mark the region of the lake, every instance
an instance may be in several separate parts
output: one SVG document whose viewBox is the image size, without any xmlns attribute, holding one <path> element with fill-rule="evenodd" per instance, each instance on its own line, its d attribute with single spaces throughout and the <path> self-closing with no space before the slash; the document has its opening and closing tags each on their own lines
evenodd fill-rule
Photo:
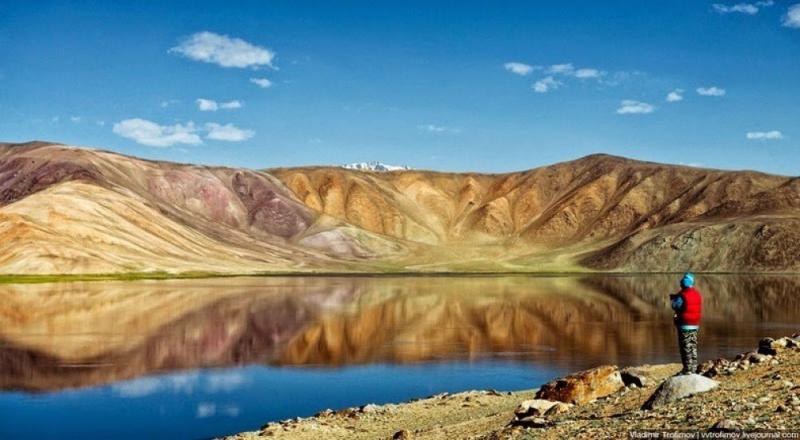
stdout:
<svg viewBox="0 0 800 440">
<path fill-rule="evenodd" d="M 266 422 L 368 403 L 396 402 L 438 393 L 475 389 L 516 390 L 534 388 L 555 377 L 601 364 L 628 365 L 679 361 L 667 295 L 677 290 L 678 275 L 588 276 L 254 277 L 153 281 L 111 281 L 0 285 L 0 439 L 86 438 L 172 438 L 203 439 L 258 428 Z M 773 275 L 698 275 L 698 287 L 705 295 L 705 313 L 700 338 L 700 359 L 728 356 L 756 347 L 759 337 L 789 335 L 800 328 L 800 277 Z"/>
</svg>

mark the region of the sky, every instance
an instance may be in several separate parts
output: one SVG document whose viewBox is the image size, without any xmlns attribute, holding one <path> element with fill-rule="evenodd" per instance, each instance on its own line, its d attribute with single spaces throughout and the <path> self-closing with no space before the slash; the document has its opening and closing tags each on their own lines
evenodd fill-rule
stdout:
<svg viewBox="0 0 800 440">
<path fill-rule="evenodd" d="M 531 168 L 598 152 L 645 160 L 724 169 L 752 169 L 787 175 L 800 175 L 800 3 L 796 1 L 562 1 L 511 2 L 201 1 L 5 1 L 0 2 L 0 141 L 19 142 L 37 139 L 101 148 L 145 158 L 257 168 L 374 161 L 447 171 L 504 172 Z"/>
</svg>

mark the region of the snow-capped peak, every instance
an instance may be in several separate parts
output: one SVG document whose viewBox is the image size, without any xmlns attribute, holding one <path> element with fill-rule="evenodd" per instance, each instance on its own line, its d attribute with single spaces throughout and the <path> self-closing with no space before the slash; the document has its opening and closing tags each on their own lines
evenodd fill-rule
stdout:
<svg viewBox="0 0 800 440">
<path fill-rule="evenodd" d="M 365 171 L 387 171 L 406 170 L 410 170 L 411 168 L 407 166 L 401 166 L 391 165 L 376 161 L 370 162 L 361 162 L 346 164 L 342 165 L 343 168 L 350 169 Z"/>
</svg>

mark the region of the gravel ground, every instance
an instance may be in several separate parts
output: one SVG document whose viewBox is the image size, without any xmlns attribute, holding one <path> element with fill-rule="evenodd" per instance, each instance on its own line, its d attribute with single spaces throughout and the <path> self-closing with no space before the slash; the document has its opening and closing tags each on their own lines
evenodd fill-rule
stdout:
<svg viewBox="0 0 800 440">
<path fill-rule="evenodd" d="M 533 398 L 535 390 L 509 393 L 492 391 L 473 391 L 449 395 L 445 394 L 400 404 L 372 405 L 335 411 L 325 411 L 314 417 L 271 423 L 259 431 L 242 433 L 226 438 L 240 440 L 272 438 L 293 439 L 475 439 L 488 440 L 511 439 L 628 438 L 629 429 L 708 430 L 721 421 L 725 426 L 747 430 L 764 429 L 791 429 L 800 431 L 800 348 L 788 348 L 779 351 L 777 355 L 759 363 L 737 362 L 714 378 L 721 384 L 714 390 L 677 401 L 651 411 L 641 411 L 641 407 L 662 381 L 680 370 L 680 364 L 639 366 L 649 380 L 644 388 L 626 388 L 609 396 L 546 419 L 542 427 L 510 426 L 514 409 L 521 401 Z"/>
</svg>

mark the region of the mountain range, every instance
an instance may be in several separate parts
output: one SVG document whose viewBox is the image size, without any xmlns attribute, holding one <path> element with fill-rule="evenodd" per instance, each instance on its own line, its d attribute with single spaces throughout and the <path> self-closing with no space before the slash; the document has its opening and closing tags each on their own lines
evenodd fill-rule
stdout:
<svg viewBox="0 0 800 440">
<path fill-rule="evenodd" d="M 309 167 L 257 170 L 151 161 L 105 151 L 43 142 L 0 144 L 0 274 L 71 274 L 149 272 L 153 271 L 234 273 L 301 272 L 645 271 L 791 272 L 800 270 L 800 178 L 745 171 L 727 171 L 638 161 L 607 155 L 595 155 L 520 172 L 494 174 L 399 170 L 381 172 L 334 167 Z"/>
<path fill-rule="evenodd" d="M 378 161 L 372 161 L 370 162 L 359 162 L 342 165 L 343 168 L 348 169 L 352 169 L 366 171 L 387 171 L 410 170 L 411 168 L 407 166 L 402 166 L 386 164 L 382 162 Z"/>
</svg>

